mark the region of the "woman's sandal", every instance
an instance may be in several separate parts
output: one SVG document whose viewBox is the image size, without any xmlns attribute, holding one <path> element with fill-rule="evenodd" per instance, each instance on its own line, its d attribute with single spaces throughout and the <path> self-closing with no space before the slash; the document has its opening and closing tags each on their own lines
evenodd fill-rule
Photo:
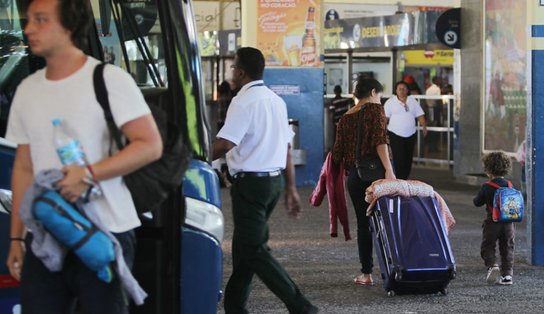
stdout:
<svg viewBox="0 0 544 314">
<path fill-rule="evenodd" d="M 361 275 L 362 276 L 358 276 L 353 279 L 354 283 L 359 285 L 368 286 L 372 286 L 374 284 L 372 279 L 370 276 L 370 280 L 366 280 L 362 278 L 364 277 Z"/>
</svg>

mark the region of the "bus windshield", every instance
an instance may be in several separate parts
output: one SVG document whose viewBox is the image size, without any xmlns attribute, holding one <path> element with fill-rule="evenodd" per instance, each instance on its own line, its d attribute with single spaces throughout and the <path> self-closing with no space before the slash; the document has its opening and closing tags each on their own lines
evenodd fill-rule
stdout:
<svg viewBox="0 0 544 314">
<path fill-rule="evenodd" d="M 156 94 L 158 89 L 169 90 L 173 94 L 171 98 L 175 103 L 169 105 L 173 117 L 179 118 L 185 141 L 192 151 L 194 156 L 202 160 L 208 160 L 210 143 L 209 128 L 205 116 L 200 60 L 196 46 L 196 35 L 191 17 L 190 7 L 183 1 L 163 1 L 159 3 L 155 0 L 144 1 L 124 0 L 115 1 L 107 0 L 92 1 L 98 35 L 104 61 L 122 67 L 133 76 L 145 95 L 147 91 Z"/>
</svg>

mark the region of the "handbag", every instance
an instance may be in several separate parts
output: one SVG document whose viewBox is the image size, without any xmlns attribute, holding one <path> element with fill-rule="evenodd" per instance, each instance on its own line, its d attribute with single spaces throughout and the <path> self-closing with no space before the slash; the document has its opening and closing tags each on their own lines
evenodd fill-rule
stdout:
<svg viewBox="0 0 544 314">
<path fill-rule="evenodd" d="M 357 127 L 356 159 L 356 166 L 358 175 L 361 180 L 367 182 L 372 182 L 381 179 L 385 178 L 385 169 L 378 155 L 362 157 L 360 149 L 361 143 L 361 125 L 364 120 L 364 107 L 359 110 L 359 117 Z"/>
</svg>

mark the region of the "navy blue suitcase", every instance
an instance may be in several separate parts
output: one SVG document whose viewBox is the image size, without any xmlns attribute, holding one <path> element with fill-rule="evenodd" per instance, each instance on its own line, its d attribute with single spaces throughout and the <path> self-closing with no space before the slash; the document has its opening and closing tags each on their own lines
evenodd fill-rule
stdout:
<svg viewBox="0 0 544 314">
<path fill-rule="evenodd" d="M 384 287 L 390 296 L 397 294 L 408 294 L 439 293 L 447 294 L 447 287 L 451 279 L 455 278 L 456 272 L 456 267 L 450 244 L 442 218 L 435 199 L 430 197 L 413 197 L 388 196 L 380 198 L 377 202 L 371 217 L 371 227 L 373 239 L 381 270 Z"/>
</svg>

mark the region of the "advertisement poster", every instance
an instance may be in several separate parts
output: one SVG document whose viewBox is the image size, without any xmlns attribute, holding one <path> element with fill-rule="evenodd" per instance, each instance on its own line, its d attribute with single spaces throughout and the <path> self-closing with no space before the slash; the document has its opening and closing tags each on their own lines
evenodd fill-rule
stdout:
<svg viewBox="0 0 544 314">
<path fill-rule="evenodd" d="M 485 86 L 483 116 L 483 145 L 484 151 L 499 150 L 515 153 L 525 138 L 526 122 L 527 83 L 526 68 L 526 9 L 526 1 L 508 0 L 486 0 L 484 4 L 486 13 L 485 20 L 484 56 L 485 68 Z"/>
<path fill-rule="evenodd" d="M 95 20 L 99 34 L 101 34 L 100 41 L 102 46 L 104 58 L 104 62 L 107 63 L 113 64 L 117 66 L 121 66 L 121 48 L 119 44 L 118 34 L 115 23 L 107 23 L 103 25 L 100 19 Z"/>
<path fill-rule="evenodd" d="M 267 66 L 315 67 L 320 67 L 320 43 L 321 15 L 319 1 L 307 0 L 259 0 L 257 15 L 257 48 L 261 50 L 265 57 Z"/>
</svg>

